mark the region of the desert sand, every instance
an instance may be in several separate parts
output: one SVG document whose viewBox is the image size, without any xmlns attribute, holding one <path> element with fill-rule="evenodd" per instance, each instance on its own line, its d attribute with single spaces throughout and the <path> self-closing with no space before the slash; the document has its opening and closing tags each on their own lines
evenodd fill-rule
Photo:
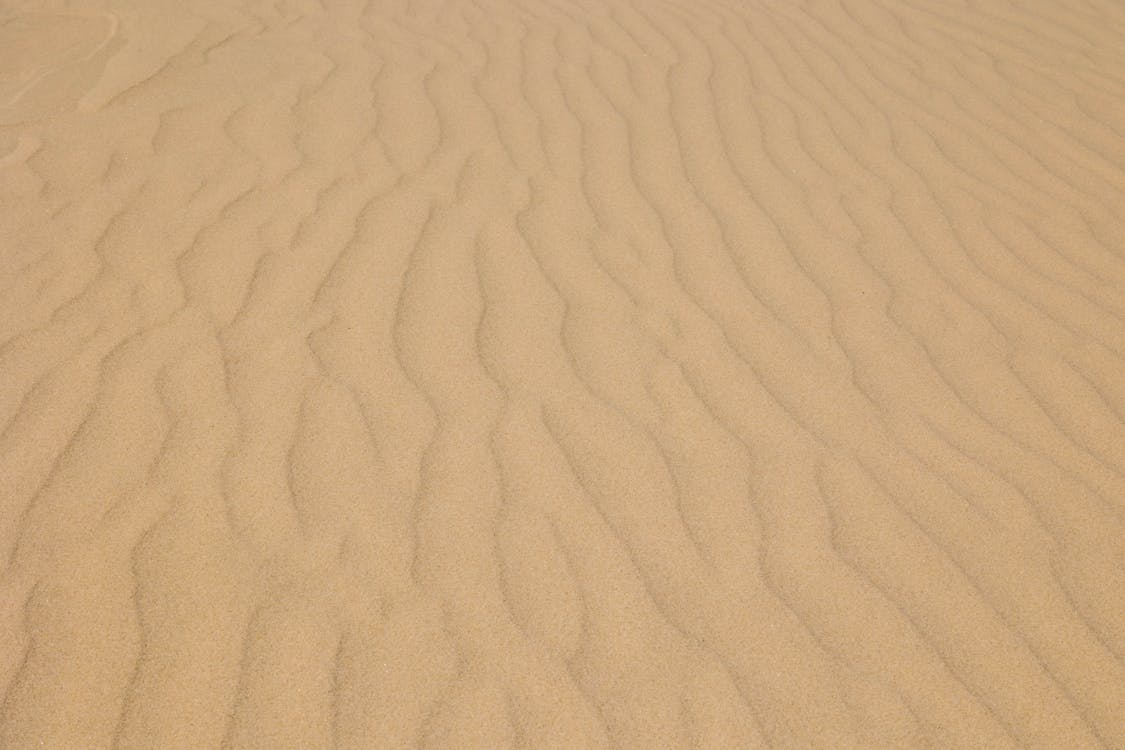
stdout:
<svg viewBox="0 0 1125 750">
<path fill-rule="evenodd" d="M 1125 4 L 1101 0 L 12 0 L 0 5 L 0 748 L 64 750 L 637 748 L 1125 748 Z"/>
</svg>

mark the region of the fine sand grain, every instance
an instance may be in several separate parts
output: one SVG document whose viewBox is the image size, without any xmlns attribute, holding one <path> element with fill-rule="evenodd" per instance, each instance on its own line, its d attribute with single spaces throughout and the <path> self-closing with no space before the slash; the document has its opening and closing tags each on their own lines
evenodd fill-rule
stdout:
<svg viewBox="0 0 1125 750">
<path fill-rule="evenodd" d="M 1125 748 L 1125 3 L 1100 0 L 9 0 L 0 4 L 0 748 L 203 750 L 712 748 Z"/>
</svg>

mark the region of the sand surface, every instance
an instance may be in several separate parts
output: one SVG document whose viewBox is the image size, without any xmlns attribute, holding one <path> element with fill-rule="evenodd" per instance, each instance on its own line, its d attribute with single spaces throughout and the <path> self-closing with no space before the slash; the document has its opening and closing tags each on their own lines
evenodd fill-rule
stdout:
<svg viewBox="0 0 1125 750">
<path fill-rule="evenodd" d="M 615 748 L 1125 748 L 1125 4 L 1112 0 L 11 0 L 0 5 L 0 749 L 20 749 Z"/>
</svg>

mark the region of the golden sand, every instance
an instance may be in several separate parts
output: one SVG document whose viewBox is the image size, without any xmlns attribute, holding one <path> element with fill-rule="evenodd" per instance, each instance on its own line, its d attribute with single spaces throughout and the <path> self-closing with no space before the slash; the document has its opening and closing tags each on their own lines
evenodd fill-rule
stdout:
<svg viewBox="0 0 1125 750">
<path fill-rule="evenodd" d="M 634 748 L 1125 748 L 1125 4 L 1109 0 L 8 0 L 0 19 L 0 747 L 57 749 Z"/>
</svg>

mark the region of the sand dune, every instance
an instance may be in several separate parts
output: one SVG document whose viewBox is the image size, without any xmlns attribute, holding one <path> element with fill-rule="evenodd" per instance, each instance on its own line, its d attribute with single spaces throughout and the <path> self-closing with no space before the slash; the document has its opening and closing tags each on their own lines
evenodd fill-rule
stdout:
<svg viewBox="0 0 1125 750">
<path fill-rule="evenodd" d="M 240 0 L 12 0 L 0 13 L 0 748 L 202 748 L 1125 748 L 1125 6 L 1112 0 Z"/>
</svg>

